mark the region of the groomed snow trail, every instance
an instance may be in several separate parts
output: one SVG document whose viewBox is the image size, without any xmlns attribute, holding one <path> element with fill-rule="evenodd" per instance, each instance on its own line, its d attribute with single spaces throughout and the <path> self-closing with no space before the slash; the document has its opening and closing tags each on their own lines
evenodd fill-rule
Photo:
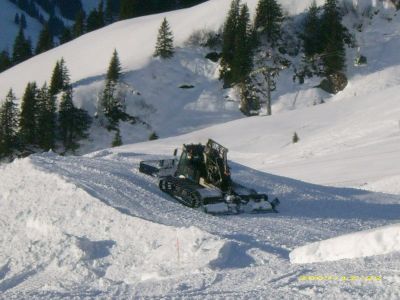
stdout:
<svg viewBox="0 0 400 300">
<path fill-rule="evenodd" d="M 354 190 L 323 187 L 266 174 L 232 163 L 234 177 L 242 183 L 281 199 L 280 214 L 263 214 L 215 217 L 184 207 L 159 191 L 156 180 L 139 173 L 137 169 L 139 161 L 154 156 L 127 152 L 114 153 L 103 151 L 84 157 L 62 157 L 51 154 L 37 155 L 14 163 L 1 170 L 1 230 L 8 233 L 1 238 L 1 248 L 8 246 L 0 261 L 0 288 L 4 299 L 27 297 L 57 298 L 114 297 L 130 298 L 151 297 L 170 297 L 211 298 L 226 297 L 250 299 L 259 298 L 279 299 L 283 293 L 289 297 L 301 295 L 307 297 L 347 295 L 351 297 L 374 295 L 400 296 L 394 286 L 398 284 L 399 254 L 392 254 L 381 257 L 308 265 L 290 265 L 289 252 L 298 246 L 359 230 L 399 222 L 399 197 Z M 305 274 L 328 274 L 350 275 L 349 271 L 362 275 L 374 275 L 385 270 L 385 282 L 350 282 L 303 282 L 298 279 Z M 24 179 L 13 182 L 17 173 Z"/>
</svg>

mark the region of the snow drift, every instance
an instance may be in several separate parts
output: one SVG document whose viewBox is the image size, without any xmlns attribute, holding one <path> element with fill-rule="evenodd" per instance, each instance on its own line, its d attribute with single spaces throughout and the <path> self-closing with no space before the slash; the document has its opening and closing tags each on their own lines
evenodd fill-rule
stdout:
<svg viewBox="0 0 400 300">
<path fill-rule="evenodd" d="M 352 233 L 307 245 L 297 248 L 289 254 L 291 263 L 309 263 L 329 261 L 333 261 L 343 259 L 351 259 L 370 256 L 387 254 L 396 251 L 400 251 L 400 224 L 395 224 L 374 229 Z"/>
<path fill-rule="evenodd" d="M 195 227 L 183 228 L 161 225 L 127 215 L 97 200 L 81 189 L 57 176 L 37 170 L 27 158 L 1 168 L 0 201 L 0 293 L 4 295 L 15 288 L 33 290 L 48 290 L 67 289 L 80 281 L 85 285 L 105 289 L 114 282 L 124 282 L 128 284 L 152 278 L 161 278 L 173 275 L 186 274 L 210 267 L 209 263 L 221 259 L 221 250 L 225 248 L 227 241 L 207 233 Z"/>
</svg>

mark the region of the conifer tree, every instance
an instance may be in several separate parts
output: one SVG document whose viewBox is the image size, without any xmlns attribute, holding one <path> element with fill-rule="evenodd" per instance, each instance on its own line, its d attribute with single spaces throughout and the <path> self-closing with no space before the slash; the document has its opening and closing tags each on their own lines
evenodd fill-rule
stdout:
<svg viewBox="0 0 400 300">
<path fill-rule="evenodd" d="M 159 139 L 159 137 L 155 131 L 153 131 L 149 136 L 149 140 L 152 141 L 150 140 L 155 140 Z"/>
<path fill-rule="evenodd" d="M 134 17 L 136 12 L 135 1 L 131 0 L 121 0 L 120 3 L 120 14 L 119 19 L 122 20 L 129 19 Z"/>
<path fill-rule="evenodd" d="M 60 64 L 62 79 L 62 88 L 64 91 L 70 88 L 71 87 L 69 70 L 68 69 L 65 62 L 64 58 L 61 58 L 60 60 Z"/>
<path fill-rule="evenodd" d="M 346 30 L 341 23 L 342 17 L 340 13 L 337 0 L 327 0 L 323 8 L 324 9 L 321 21 L 322 39 L 322 43 L 324 46 L 322 57 L 324 65 L 324 70 L 326 75 L 330 75 L 339 72 L 343 72 L 345 68 L 345 45 L 344 41 L 346 37 Z"/>
<path fill-rule="evenodd" d="M 322 44 L 321 27 L 321 23 L 318 15 L 319 9 L 316 4 L 315 0 L 314 0 L 311 5 L 307 13 L 304 24 L 304 31 L 301 36 L 303 40 L 304 54 L 305 52 L 306 57 L 310 58 L 316 54 L 320 54 L 323 49 Z"/>
<path fill-rule="evenodd" d="M 68 42 L 72 40 L 72 36 L 71 29 L 67 27 L 66 26 L 63 30 L 63 31 L 60 37 L 60 44 L 63 44 Z"/>
<path fill-rule="evenodd" d="M 111 0 L 106 0 L 106 4 L 104 16 L 104 20 L 106 24 L 111 24 L 114 20 L 114 11 L 113 9 L 115 5 L 113 1 Z"/>
<path fill-rule="evenodd" d="M 241 6 L 241 7 L 237 25 L 235 41 L 235 54 L 233 60 L 231 69 L 233 82 L 243 82 L 248 75 L 251 70 L 252 66 L 252 51 L 251 34 L 250 17 L 249 10 L 246 4 Z"/>
<path fill-rule="evenodd" d="M 119 120 L 124 117 L 125 113 L 125 101 L 124 97 L 120 92 L 119 82 L 121 75 L 121 68 L 120 61 L 118 55 L 118 53 L 115 49 L 107 71 L 105 87 L 102 94 L 100 102 L 100 108 L 108 120 L 110 129 L 115 129 L 118 125 Z"/>
<path fill-rule="evenodd" d="M 104 1 L 102 0 L 99 3 L 97 11 L 98 12 L 98 16 L 97 20 L 98 28 L 104 27 L 105 25 L 105 18 L 104 5 Z"/>
<path fill-rule="evenodd" d="M 60 92 L 62 88 L 63 84 L 62 74 L 62 70 L 60 65 L 60 61 L 57 61 L 52 74 L 50 84 L 50 93 L 53 97 L 54 96 Z"/>
<path fill-rule="evenodd" d="M 236 30 L 238 22 L 240 10 L 240 0 L 233 0 L 226 20 L 224 25 L 223 34 L 223 40 L 221 66 L 220 79 L 224 80 L 226 85 L 229 85 L 233 82 L 231 70 L 231 65 L 232 65 L 235 53 L 236 39 Z"/>
<path fill-rule="evenodd" d="M 21 14 L 20 22 L 20 26 L 22 29 L 26 29 L 27 27 L 27 23 L 26 19 L 25 14 Z"/>
<path fill-rule="evenodd" d="M 92 10 L 87 19 L 87 32 L 89 32 L 100 28 L 104 26 L 105 25 L 104 20 L 103 1 L 100 1 L 99 5 L 97 9 Z"/>
<path fill-rule="evenodd" d="M 65 152 L 70 151 L 75 151 L 79 146 L 78 141 L 83 138 L 87 138 L 87 131 L 91 124 L 91 120 L 89 116 L 85 110 L 79 109 L 76 108 L 73 103 L 73 91 L 71 87 L 62 92 L 62 93 L 59 111 L 59 129 L 60 137 L 64 147 Z"/>
<path fill-rule="evenodd" d="M 59 113 L 59 131 L 61 140 L 66 151 L 69 150 L 75 150 L 77 146 L 75 143 L 73 135 L 75 125 L 74 122 L 75 107 L 74 106 L 72 96 L 72 89 L 63 92 L 60 104 Z"/>
<path fill-rule="evenodd" d="M 294 144 L 299 142 L 300 139 L 299 138 L 297 133 L 295 131 L 292 138 L 292 143 L 294 143 Z"/>
<path fill-rule="evenodd" d="M 256 10 L 256 15 L 255 19 L 254 24 L 256 31 L 266 36 L 268 42 L 273 46 L 275 45 L 279 38 L 281 33 L 281 24 L 283 20 L 283 15 L 281 7 L 276 0 L 259 0 Z"/>
<path fill-rule="evenodd" d="M 121 64 L 119 58 L 118 53 L 116 49 L 115 48 L 110 62 L 109 65 L 106 77 L 107 81 L 111 81 L 115 83 L 116 84 L 119 80 L 121 76 Z"/>
<path fill-rule="evenodd" d="M 22 144 L 25 148 L 35 144 L 37 140 L 37 87 L 35 81 L 27 84 L 22 100 L 20 117 L 19 132 Z"/>
<path fill-rule="evenodd" d="M 261 107 L 260 102 L 260 98 L 258 94 L 258 90 L 254 83 L 252 81 L 251 77 L 248 77 L 239 85 L 240 89 L 240 96 L 241 100 L 240 105 L 240 109 L 245 115 L 249 116 L 258 114 Z"/>
<path fill-rule="evenodd" d="M 121 130 L 117 129 L 112 143 L 112 147 L 117 147 L 122 145 L 123 144 L 122 139 L 120 132 L 120 131 Z"/>
<path fill-rule="evenodd" d="M 78 141 L 83 138 L 87 138 L 87 130 L 89 129 L 91 122 L 91 118 L 85 110 L 76 108 L 73 102 L 73 89 L 70 81 L 69 72 L 63 58 L 59 61 L 58 61 L 54 70 L 52 78 L 52 84 L 48 93 L 47 99 L 48 103 L 48 116 L 53 115 L 55 103 L 55 96 L 61 92 L 61 98 L 58 116 L 58 129 L 59 137 L 63 144 L 65 151 L 75 151 L 79 146 Z M 49 142 L 44 144 L 49 146 L 51 141 L 51 137 L 49 134 L 47 141 Z M 47 126 L 51 127 L 52 124 L 50 123 L 52 119 L 48 118 Z"/>
<path fill-rule="evenodd" d="M 240 0 L 234 0 L 231 5 L 231 8 L 224 26 L 222 54 L 220 78 L 224 80 L 225 86 L 230 86 L 236 83 L 243 83 L 252 68 L 253 52 L 254 43 L 253 42 L 253 31 L 250 22 L 250 17 L 249 10 L 246 4 L 240 5 Z"/>
<path fill-rule="evenodd" d="M 69 72 L 66 66 L 64 59 L 62 58 L 61 60 L 57 61 L 54 69 L 52 75 L 50 83 L 50 94 L 53 96 L 57 95 L 60 91 L 65 90 L 68 88 L 70 83 Z"/>
<path fill-rule="evenodd" d="M 54 46 L 53 37 L 50 31 L 49 27 L 50 26 L 46 23 L 40 33 L 39 38 L 35 52 L 37 54 L 39 54 L 47 51 L 53 48 Z"/>
<path fill-rule="evenodd" d="M 12 66 L 12 62 L 9 55 L 8 51 L 5 50 L 0 53 L 0 72 L 2 72 L 6 70 Z"/>
<path fill-rule="evenodd" d="M 23 61 L 32 57 L 32 46 L 30 40 L 25 38 L 25 36 L 24 31 L 22 26 L 20 26 L 20 29 L 18 34 L 14 42 L 13 51 L 13 64 L 17 64 Z"/>
<path fill-rule="evenodd" d="M 47 151 L 54 148 L 55 144 L 56 132 L 56 110 L 55 97 L 51 95 L 46 83 L 42 87 L 39 91 L 38 89 L 37 98 L 38 113 L 37 120 L 38 124 L 37 125 L 38 145 L 43 149 Z"/>
<path fill-rule="evenodd" d="M 85 19 L 86 17 L 84 11 L 81 10 L 77 15 L 75 21 L 75 22 L 72 28 L 72 34 L 73 38 L 76 38 L 84 34 L 85 32 Z"/>
<path fill-rule="evenodd" d="M 17 106 L 15 102 L 16 99 L 14 95 L 12 90 L 10 89 L 9 93 L 8 93 L 4 102 L 0 108 L 0 158 L 5 156 L 9 156 L 13 150 L 17 148 L 17 143 L 18 121 L 18 111 Z"/>
<path fill-rule="evenodd" d="M 164 59 L 170 58 L 174 55 L 173 35 L 168 22 L 166 18 L 165 17 L 159 29 L 156 46 L 154 56 L 156 57 L 160 57 Z"/>
</svg>

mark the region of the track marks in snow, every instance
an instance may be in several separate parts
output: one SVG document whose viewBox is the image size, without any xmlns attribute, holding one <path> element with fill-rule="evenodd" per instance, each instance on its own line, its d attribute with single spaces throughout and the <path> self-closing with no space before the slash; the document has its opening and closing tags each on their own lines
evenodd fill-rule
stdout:
<svg viewBox="0 0 400 300">
<path fill-rule="evenodd" d="M 183 206 L 159 190 L 155 179 L 137 172 L 138 162 L 150 156 L 127 153 L 112 154 L 108 152 L 103 154 L 84 157 L 62 157 L 50 155 L 37 155 L 30 158 L 30 162 L 37 168 L 48 173 L 55 174 L 75 186 L 75 188 L 130 216 L 134 216 L 156 223 L 177 227 L 186 227 L 195 226 L 230 242 L 224 246 L 217 257 L 196 275 L 169 275 L 160 280 L 149 273 L 150 277 L 145 281 L 115 284 L 119 287 L 115 291 L 108 290 L 107 295 L 126 295 L 125 292 L 140 298 L 145 296 L 190 297 L 196 299 L 225 297 L 250 299 L 265 297 L 278 298 L 283 292 L 294 297 L 301 290 L 307 295 L 332 295 L 326 287 L 327 283 L 302 283 L 297 281 L 302 274 L 329 273 L 344 273 L 348 268 L 348 262 L 333 263 L 327 268 L 322 265 L 312 266 L 294 266 L 289 263 L 288 254 L 292 249 L 305 243 L 321 240 L 364 228 L 369 228 L 379 225 L 388 224 L 394 220 L 385 220 L 381 217 L 390 210 L 388 204 L 395 204 L 395 197 L 381 200 L 379 195 L 363 191 L 323 187 L 308 184 L 251 170 L 233 163 L 233 172 L 238 181 L 261 192 L 266 192 L 270 195 L 279 196 L 282 202 L 279 214 L 224 216 L 211 216 Z M 111 239 L 91 239 L 89 244 L 98 242 L 102 243 L 99 251 L 93 250 L 83 251 L 88 258 L 107 254 L 107 249 L 113 249 Z M 96 276 L 103 276 L 106 265 L 95 266 L 94 261 L 86 259 L 84 267 Z M 183 240 L 179 238 L 180 251 L 185 252 L 191 247 Z M 351 270 L 366 270 L 364 265 L 352 265 Z M 350 295 L 357 295 L 357 288 L 350 291 Z M 380 289 L 373 287 L 372 295 Z M 361 204 L 365 209 L 356 211 Z M 333 209 L 325 212 L 326 206 Z M 329 205 L 332 201 L 335 205 Z"/>
<path fill-rule="evenodd" d="M 10 259 L 7 263 L 0 267 L 0 280 L 3 280 L 6 276 L 9 271 L 10 271 L 10 266 L 9 268 L 10 263 Z"/>
</svg>

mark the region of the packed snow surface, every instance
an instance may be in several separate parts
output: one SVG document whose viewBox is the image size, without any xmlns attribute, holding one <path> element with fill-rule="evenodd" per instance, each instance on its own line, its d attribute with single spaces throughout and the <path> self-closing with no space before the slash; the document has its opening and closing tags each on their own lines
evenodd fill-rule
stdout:
<svg viewBox="0 0 400 300">
<path fill-rule="evenodd" d="M 118 148 L 98 151 L 81 157 L 63 157 L 50 153 L 38 154 L 0 168 L 0 299 L 115 298 L 174 298 L 213 299 L 218 298 L 271 299 L 323 298 L 350 299 L 361 298 L 400 299 L 400 254 L 396 242 L 400 220 L 400 168 L 398 156 L 400 150 L 399 105 L 400 85 L 398 52 L 400 40 L 399 18 L 392 10 L 359 20 L 366 29 L 357 35 L 362 42 L 360 51 L 368 57 L 368 66 L 359 67 L 348 65 L 349 85 L 343 92 L 331 97 L 314 88 L 318 82 L 312 79 L 301 86 L 290 81 L 291 73 L 282 74 L 283 85 L 278 85 L 272 117 L 241 118 L 230 90 L 223 91 L 217 79 L 218 65 L 204 59 L 205 49 L 179 47 L 174 59 L 166 62 L 151 58 L 156 33 L 162 18 L 168 16 L 180 46 L 195 28 L 219 28 L 229 6 L 229 1 L 215 0 L 190 9 L 116 23 L 30 60 L 0 75 L 0 91 L 4 96 L 11 84 L 20 96 L 26 81 L 47 81 L 56 60 L 64 55 L 75 85 L 75 101 L 93 113 L 108 61 L 114 48 L 120 51 L 126 80 L 132 87 L 133 98 L 127 110 L 137 112 L 167 139 L 129 145 Z M 170 157 L 173 150 L 185 143 L 206 143 L 210 137 L 229 148 L 229 157 L 234 181 L 281 200 L 278 214 L 246 214 L 234 216 L 212 216 L 183 206 L 159 190 L 156 179 L 138 173 L 140 160 Z M 291 264 L 290 253 L 303 246 L 319 242 L 319 253 L 305 253 L 325 261 L 308 264 Z M 337 238 L 352 244 L 359 233 L 371 242 L 360 247 L 351 259 L 329 261 L 340 256 Z M 317 276 L 381 276 L 381 281 L 305 281 L 298 278 Z M 111 144 L 96 127 L 83 148 L 90 153 L 91 141 L 99 149 Z M 122 125 L 123 137 L 143 138 L 143 132 Z M 307 1 L 281 1 L 295 11 L 308 5 Z M 183 84 L 194 84 L 194 89 L 183 90 L 178 87 Z M 352 62 L 356 50 L 350 48 L 347 61 Z M 301 139 L 296 145 L 291 142 L 295 131 Z M 253 10 L 257 1 L 248 1 Z M 324 246 L 327 240 L 332 242 L 329 247 Z M 326 104 L 318 104 L 322 97 Z"/>
<path fill-rule="evenodd" d="M 330 239 L 314 243 L 297 248 L 289 254 L 290 260 L 293 263 L 310 263 L 328 261 L 333 261 L 343 259 L 350 259 L 369 256 L 386 254 L 397 251 L 400 251 L 400 224 L 396 224 L 369 230 L 348 234 Z"/>
<path fill-rule="evenodd" d="M 86 191 L 56 176 L 39 171 L 29 159 L 24 159 L 2 169 L 0 208 L 0 227 L 2 234 L 0 241 L 0 293 L 6 297 L 9 291 L 16 287 L 23 290 L 41 290 L 45 293 L 55 290 L 73 289 L 78 282 L 84 282 L 86 286 L 92 285 L 104 288 L 110 287 L 116 282 L 133 283 L 145 280 L 195 272 L 209 268 L 211 262 L 218 259 L 221 251 L 230 245 L 226 239 L 216 237 L 193 226 L 183 227 L 175 227 L 159 224 L 122 213 L 123 207 L 114 209 L 90 195 L 91 191 Z M 142 198 L 144 202 L 152 199 L 146 199 L 146 194 L 137 193 L 136 197 Z M 138 200 L 132 197 L 133 203 Z"/>
<path fill-rule="evenodd" d="M 187 297 L 200 299 L 217 297 L 281 299 L 283 293 L 289 297 L 361 297 L 367 295 L 399 298 L 398 284 L 399 252 L 394 252 L 383 256 L 309 265 L 290 264 L 289 253 L 294 249 L 305 244 L 328 239 L 353 232 L 400 222 L 400 197 L 357 190 L 318 186 L 257 171 L 231 162 L 233 177 L 240 183 L 282 200 L 278 214 L 247 214 L 235 216 L 213 216 L 181 205 L 158 189 L 157 179 L 138 173 L 138 164 L 141 160 L 154 159 L 154 155 L 122 149 L 107 150 L 80 157 L 62 157 L 51 153 L 33 156 L 2 167 L 0 174 L 0 290 L 2 299 L 39 297 L 47 299 L 70 297 L 81 299 L 88 297 L 125 298 L 166 297 L 174 298 Z M 385 281 L 364 283 L 322 282 L 305 282 L 298 279 L 304 275 L 326 274 L 349 275 L 349 271 L 360 276 L 382 275 Z M 147 146 L 151 153 L 151 142 Z M 170 147 L 166 140 L 165 148 Z"/>
</svg>

